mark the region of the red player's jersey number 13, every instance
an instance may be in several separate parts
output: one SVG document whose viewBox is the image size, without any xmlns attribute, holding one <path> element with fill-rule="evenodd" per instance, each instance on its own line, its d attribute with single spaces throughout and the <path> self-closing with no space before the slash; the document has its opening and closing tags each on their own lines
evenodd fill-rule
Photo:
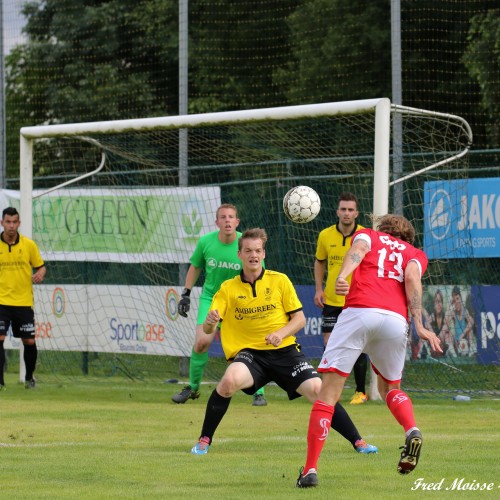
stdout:
<svg viewBox="0 0 500 500">
<path fill-rule="evenodd" d="M 403 282 L 404 280 L 404 272 L 402 267 L 403 261 L 403 257 L 401 253 L 392 251 L 388 255 L 388 249 L 383 248 L 378 251 L 379 256 L 378 263 L 378 271 L 377 276 L 383 278 L 385 275 L 385 269 L 388 268 L 387 276 L 388 278 L 398 280 L 396 281 Z"/>
</svg>

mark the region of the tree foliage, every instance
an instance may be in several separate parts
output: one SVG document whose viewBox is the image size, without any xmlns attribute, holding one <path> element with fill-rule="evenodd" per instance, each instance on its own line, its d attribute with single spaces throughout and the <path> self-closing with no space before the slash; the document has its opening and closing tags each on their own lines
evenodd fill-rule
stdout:
<svg viewBox="0 0 500 500">
<path fill-rule="evenodd" d="M 475 78 L 481 89 L 481 104 L 491 119 L 487 128 L 491 144 L 500 144 L 500 123 L 498 119 L 500 115 L 500 9 L 493 9 L 472 17 L 469 35 L 469 44 L 463 58 L 464 62 L 473 78 Z"/>
<path fill-rule="evenodd" d="M 304 103 L 338 101 L 390 96 L 391 92 L 390 8 L 388 0 L 376 0 L 366 3 L 341 0 L 314 0 L 302 3 L 287 19 L 290 29 L 291 51 L 292 55 L 276 73 L 276 79 L 283 87 L 289 100 L 297 104 Z M 307 35 L 314 32 L 314 38 Z"/>
<path fill-rule="evenodd" d="M 287 0 L 240 2 L 232 0 L 189 0 L 189 111 L 193 113 L 391 96 L 391 32 L 389 0 L 354 2 L 347 0 Z M 18 141 L 19 127 L 27 125 L 78 122 L 178 114 L 178 0 L 42 0 L 27 3 L 24 8 L 26 42 L 16 47 L 6 58 L 6 82 L 8 146 L 8 177 L 17 176 Z M 475 133 L 488 126 L 489 142 L 480 139 L 476 146 L 498 146 L 499 9 L 491 9 L 492 0 L 466 0 L 476 8 L 460 10 L 455 3 L 438 0 L 409 0 L 402 3 L 402 20 L 406 36 L 403 40 L 403 102 L 408 105 L 462 114 L 474 125 Z M 478 118 L 479 104 L 487 111 L 489 124 Z M 446 52 L 446 62 L 436 64 L 438 51 Z"/>
</svg>

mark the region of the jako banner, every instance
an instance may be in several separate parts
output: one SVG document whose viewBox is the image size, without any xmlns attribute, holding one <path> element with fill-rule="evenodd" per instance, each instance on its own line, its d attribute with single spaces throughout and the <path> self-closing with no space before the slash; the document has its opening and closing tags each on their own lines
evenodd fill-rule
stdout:
<svg viewBox="0 0 500 500">
<path fill-rule="evenodd" d="M 500 178 L 483 178 L 451 181 L 440 181 L 426 182 L 424 186 L 424 204 L 425 208 L 424 225 L 424 250 L 430 259 L 443 258 L 477 258 L 500 257 Z"/>
</svg>

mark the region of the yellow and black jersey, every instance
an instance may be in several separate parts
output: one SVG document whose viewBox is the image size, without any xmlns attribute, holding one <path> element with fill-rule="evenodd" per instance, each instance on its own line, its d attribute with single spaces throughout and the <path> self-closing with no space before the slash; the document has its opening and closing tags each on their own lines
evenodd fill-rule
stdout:
<svg viewBox="0 0 500 500">
<path fill-rule="evenodd" d="M 263 270 L 262 274 L 253 284 L 243 280 L 241 274 L 223 283 L 213 299 L 210 310 L 218 309 L 221 319 L 221 340 L 226 359 L 232 359 L 242 348 L 249 348 L 261 350 L 269 350 L 277 348 L 267 344 L 265 339 L 267 335 L 285 326 L 290 320 L 289 314 L 302 310 L 302 305 L 290 280 L 285 274 L 270 270 Z M 282 348 L 295 343 L 295 336 L 286 337 L 278 348 Z"/>
<path fill-rule="evenodd" d="M 0 238 L 0 304 L 11 306 L 29 306 L 33 307 L 34 303 L 32 280 L 33 268 L 43 267 L 44 263 L 38 248 L 34 241 L 19 234 L 15 243 L 11 246 L 3 240 L 3 232 Z"/>
<path fill-rule="evenodd" d="M 325 298 L 325 303 L 330 306 L 343 307 L 345 300 L 345 296 L 339 296 L 335 294 L 335 282 L 346 254 L 351 245 L 351 240 L 354 233 L 364 227 L 358 224 L 349 235 L 345 236 L 340 232 L 337 225 L 331 226 L 321 231 L 318 237 L 317 246 L 315 257 L 318 261 L 323 261 L 327 260 L 327 278 L 324 290 Z M 348 277 L 349 283 L 351 278 Z"/>
</svg>

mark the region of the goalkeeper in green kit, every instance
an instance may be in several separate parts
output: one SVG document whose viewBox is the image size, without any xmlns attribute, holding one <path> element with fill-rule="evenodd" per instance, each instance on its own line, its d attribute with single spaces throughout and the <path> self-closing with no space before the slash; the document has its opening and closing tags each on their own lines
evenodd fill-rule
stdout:
<svg viewBox="0 0 500 500">
<path fill-rule="evenodd" d="M 187 400 L 199 398 L 200 394 L 199 390 L 205 367 L 208 361 L 208 350 L 217 332 L 209 335 L 204 332 L 202 326 L 210 307 L 214 295 L 219 289 L 223 282 L 239 274 L 242 268 L 240 259 L 238 257 L 238 239 L 242 234 L 236 230 L 240 221 L 238 217 L 237 208 L 231 204 L 223 204 L 217 209 L 215 223 L 219 229 L 201 237 L 190 259 L 191 264 L 186 275 L 184 289 L 181 299 L 178 304 L 178 313 L 185 318 L 190 309 L 190 294 L 203 268 L 205 272 L 205 278 L 199 302 L 195 341 L 190 360 L 190 383 L 172 397 L 172 401 L 179 404 L 184 404 Z M 262 387 L 253 396 L 252 406 L 267 406 Z"/>
</svg>

